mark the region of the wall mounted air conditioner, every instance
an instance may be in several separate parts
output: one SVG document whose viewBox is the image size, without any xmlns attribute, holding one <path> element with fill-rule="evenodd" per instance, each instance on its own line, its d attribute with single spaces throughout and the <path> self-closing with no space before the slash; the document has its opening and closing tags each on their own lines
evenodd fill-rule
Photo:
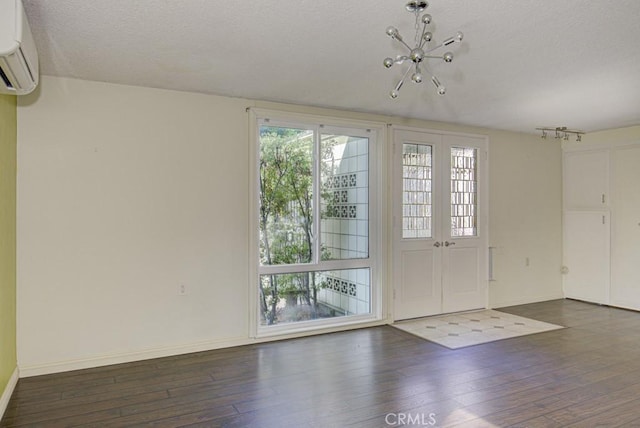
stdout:
<svg viewBox="0 0 640 428">
<path fill-rule="evenodd" d="M 0 93 L 6 93 L 16 95 L 28 94 L 36 88 L 39 79 L 38 64 L 38 57 L 35 45 L 21 0 L 0 0 Z"/>
</svg>

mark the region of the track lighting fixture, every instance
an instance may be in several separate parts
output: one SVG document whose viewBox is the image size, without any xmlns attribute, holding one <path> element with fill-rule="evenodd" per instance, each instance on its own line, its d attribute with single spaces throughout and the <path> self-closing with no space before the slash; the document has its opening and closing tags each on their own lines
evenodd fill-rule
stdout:
<svg viewBox="0 0 640 428">
<path fill-rule="evenodd" d="M 561 139 L 565 141 L 569 141 L 569 138 L 572 134 L 576 136 L 575 142 L 582 142 L 582 136 L 586 132 L 579 130 L 568 129 L 567 127 L 540 127 L 535 129 L 542 132 L 541 136 L 542 140 L 547 138 L 547 132 L 554 132 L 554 139 Z"/>
</svg>

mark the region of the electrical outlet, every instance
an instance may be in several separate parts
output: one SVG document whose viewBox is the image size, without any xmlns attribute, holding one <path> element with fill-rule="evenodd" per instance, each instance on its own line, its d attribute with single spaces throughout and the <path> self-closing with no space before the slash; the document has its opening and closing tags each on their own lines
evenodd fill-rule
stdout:
<svg viewBox="0 0 640 428">
<path fill-rule="evenodd" d="M 184 296 L 187 295 L 187 288 L 185 284 L 179 284 L 178 289 L 178 295 Z"/>
</svg>

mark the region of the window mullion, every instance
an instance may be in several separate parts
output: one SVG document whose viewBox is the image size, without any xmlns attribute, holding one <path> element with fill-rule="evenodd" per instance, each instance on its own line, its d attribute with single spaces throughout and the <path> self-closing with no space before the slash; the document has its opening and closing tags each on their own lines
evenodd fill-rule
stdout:
<svg viewBox="0 0 640 428">
<path fill-rule="evenodd" d="M 320 263 L 321 257 L 321 244 L 320 239 L 321 217 L 321 208 L 320 204 L 321 194 L 321 187 L 320 166 L 321 158 L 320 154 L 321 132 L 323 125 L 315 126 L 314 134 L 313 161 L 312 173 L 313 175 L 313 197 L 312 208 L 313 230 L 314 235 L 313 244 L 313 262 L 316 266 Z"/>
</svg>

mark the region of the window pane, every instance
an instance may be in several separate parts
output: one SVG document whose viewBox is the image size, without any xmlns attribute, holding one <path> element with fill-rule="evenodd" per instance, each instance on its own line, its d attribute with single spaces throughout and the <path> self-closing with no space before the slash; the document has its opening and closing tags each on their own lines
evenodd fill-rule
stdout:
<svg viewBox="0 0 640 428">
<path fill-rule="evenodd" d="M 259 201 L 260 245 L 260 265 L 269 265 L 309 263 L 313 260 L 313 149 L 313 130 L 261 126 L 260 131 Z"/>
<path fill-rule="evenodd" d="M 370 295 L 370 272 L 369 268 L 343 270 L 264 275 L 260 275 L 260 304 L 261 312 L 260 325 L 269 325 L 354 315 L 367 314 L 371 313 Z"/>
<path fill-rule="evenodd" d="M 477 150 L 474 148 L 454 148 L 451 149 L 451 236 L 456 237 L 477 236 L 477 181 L 476 177 L 477 169 Z"/>
<path fill-rule="evenodd" d="M 368 192 L 368 138 L 343 135 L 321 135 L 321 142 L 321 260 L 328 260 L 368 258 L 369 254 Z"/>
<path fill-rule="evenodd" d="M 404 143 L 402 160 L 403 173 L 402 238 L 427 238 L 432 237 L 432 192 L 431 188 L 432 182 L 432 147 L 428 145 Z"/>
</svg>

